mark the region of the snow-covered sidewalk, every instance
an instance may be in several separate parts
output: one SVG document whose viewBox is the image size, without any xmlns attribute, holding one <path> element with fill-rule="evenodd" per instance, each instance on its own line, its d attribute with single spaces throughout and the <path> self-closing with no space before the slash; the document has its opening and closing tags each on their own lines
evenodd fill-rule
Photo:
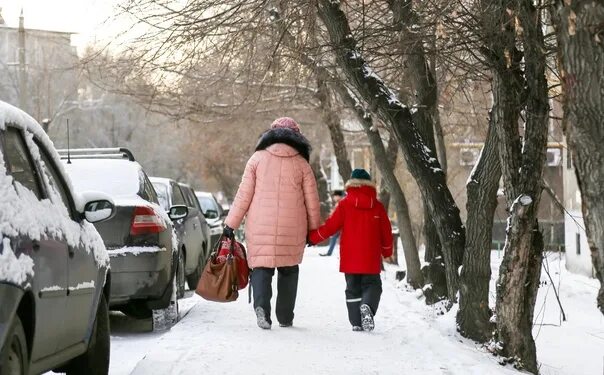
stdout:
<svg viewBox="0 0 604 375">
<path fill-rule="evenodd" d="M 301 267 L 294 328 L 279 328 L 273 315 L 273 330 L 263 331 L 256 326 L 252 306 L 247 304 L 247 291 L 243 291 L 237 303 L 223 304 L 199 301 L 182 321 L 169 332 L 158 337 L 146 355 L 138 363 L 131 373 L 140 375 L 195 374 L 209 373 L 218 374 L 434 374 L 519 374 L 514 370 L 500 366 L 494 357 L 474 345 L 462 344 L 453 327 L 444 332 L 437 322 L 441 317 L 415 298 L 414 294 L 397 290 L 393 280 L 384 279 L 384 290 L 374 332 L 352 332 L 348 322 L 344 299 L 345 282 L 338 270 L 338 257 L 319 257 L 317 252 L 325 249 L 310 248 Z M 121 373 L 119 364 L 114 362 L 111 373 Z M 112 361 L 118 361 L 114 351 Z"/>
</svg>

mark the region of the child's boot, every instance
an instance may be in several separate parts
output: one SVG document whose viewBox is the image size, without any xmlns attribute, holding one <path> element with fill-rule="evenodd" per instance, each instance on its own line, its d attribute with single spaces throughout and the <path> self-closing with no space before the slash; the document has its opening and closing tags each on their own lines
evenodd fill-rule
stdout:
<svg viewBox="0 0 604 375">
<path fill-rule="evenodd" d="M 374 319 L 373 314 L 370 307 L 366 304 L 362 304 L 360 307 L 361 321 L 362 329 L 366 331 L 372 331 L 375 327 Z"/>
</svg>

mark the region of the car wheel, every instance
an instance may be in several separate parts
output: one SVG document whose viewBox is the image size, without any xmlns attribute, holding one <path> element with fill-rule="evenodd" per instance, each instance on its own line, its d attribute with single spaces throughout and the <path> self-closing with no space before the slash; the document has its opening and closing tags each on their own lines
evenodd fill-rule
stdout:
<svg viewBox="0 0 604 375">
<path fill-rule="evenodd" d="M 186 284 L 185 265 L 184 254 L 181 250 L 178 254 L 178 266 L 176 275 L 177 281 L 177 298 L 183 298 L 185 293 Z"/>
<path fill-rule="evenodd" d="M 88 344 L 87 352 L 73 359 L 66 369 L 67 375 L 105 375 L 109 373 L 110 353 L 110 333 L 108 309 L 106 299 L 101 295 L 90 340 Z"/>
<path fill-rule="evenodd" d="M 170 329 L 174 325 L 178 322 L 179 316 L 179 311 L 177 293 L 177 281 L 175 276 L 172 282 L 172 290 L 170 302 L 167 308 L 154 310 L 152 312 L 152 327 L 153 331 L 162 331 Z"/>
<path fill-rule="evenodd" d="M 205 254 L 202 250 L 198 259 L 198 264 L 196 268 L 193 273 L 187 276 L 187 282 L 190 290 L 196 290 L 199 280 L 201 277 L 206 262 L 204 258 L 205 258 Z"/>
<path fill-rule="evenodd" d="M 0 374 L 15 375 L 24 375 L 28 373 L 28 353 L 27 344 L 23 327 L 21 321 L 18 316 L 15 316 L 11 325 L 8 331 L 7 340 L 5 345 L 0 353 Z"/>
</svg>

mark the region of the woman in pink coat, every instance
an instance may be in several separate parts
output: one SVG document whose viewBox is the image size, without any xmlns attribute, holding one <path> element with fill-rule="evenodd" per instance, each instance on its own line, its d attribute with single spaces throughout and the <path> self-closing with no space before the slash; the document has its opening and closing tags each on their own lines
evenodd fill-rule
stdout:
<svg viewBox="0 0 604 375">
<path fill-rule="evenodd" d="M 251 283 L 258 326 L 264 329 L 271 329 L 271 316 L 272 278 L 276 269 L 278 270 L 276 312 L 276 316 L 281 327 L 290 327 L 293 322 L 299 270 L 298 266 L 302 260 L 309 230 L 316 229 L 320 223 L 320 207 L 315 178 L 309 163 L 311 147 L 307 139 L 301 134 L 299 126 L 293 119 L 285 117 L 274 121 L 269 130 L 261 135 L 254 153 L 248 161 L 237 193 L 225 223 L 225 235 L 231 237 L 246 216 L 245 230 L 249 265 L 252 270 Z"/>
</svg>

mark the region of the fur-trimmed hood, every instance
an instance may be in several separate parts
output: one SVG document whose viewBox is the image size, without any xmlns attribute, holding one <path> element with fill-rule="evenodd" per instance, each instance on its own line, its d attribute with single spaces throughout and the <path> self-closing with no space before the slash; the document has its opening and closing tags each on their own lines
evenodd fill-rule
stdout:
<svg viewBox="0 0 604 375">
<path fill-rule="evenodd" d="M 349 179 L 346 184 L 346 190 L 347 194 L 345 198 L 353 204 L 355 208 L 362 209 L 373 209 L 377 203 L 377 197 L 376 184 L 369 180 L 359 179 Z"/>
<path fill-rule="evenodd" d="M 346 182 L 345 186 L 347 190 L 350 187 L 355 187 L 368 186 L 372 187 L 376 190 L 376 185 L 373 181 L 361 179 L 350 179 Z"/>
<path fill-rule="evenodd" d="M 268 130 L 261 135 L 255 149 L 255 151 L 265 150 L 271 146 L 277 144 L 284 144 L 292 148 L 306 160 L 309 161 L 312 148 L 309 142 L 302 134 L 286 128 L 275 128 Z"/>
</svg>

